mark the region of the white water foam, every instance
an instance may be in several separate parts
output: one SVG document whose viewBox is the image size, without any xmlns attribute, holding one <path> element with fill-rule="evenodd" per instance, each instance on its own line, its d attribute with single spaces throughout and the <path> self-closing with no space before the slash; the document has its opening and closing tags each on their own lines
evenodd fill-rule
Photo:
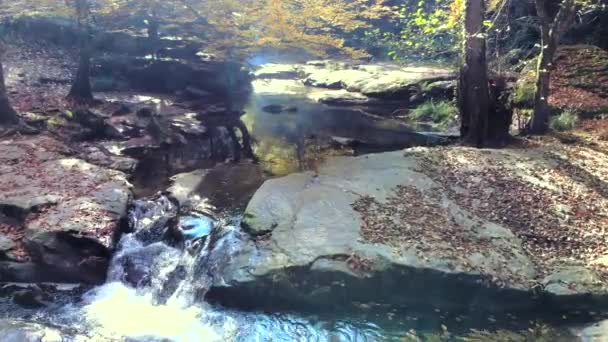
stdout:
<svg viewBox="0 0 608 342">
<path fill-rule="evenodd" d="M 87 303 L 82 310 L 85 320 L 96 328 L 94 333 L 111 338 L 144 338 L 167 339 L 178 342 L 184 342 L 217 341 L 221 340 L 217 333 L 210 327 L 203 324 L 201 319 L 202 312 L 200 308 L 192 307 L 183 307 L 176 301 L 171 301 L 164 305 L 154 305 L 152 294 L 143 294 L 118 282 L 112 282 L 104 285 L 96 289 L 85 297 Z"/>
</svg>

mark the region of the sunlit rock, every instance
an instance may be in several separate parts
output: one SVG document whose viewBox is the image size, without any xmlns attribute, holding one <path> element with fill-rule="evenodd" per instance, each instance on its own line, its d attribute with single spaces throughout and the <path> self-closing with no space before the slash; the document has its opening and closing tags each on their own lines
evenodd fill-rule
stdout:
<svg viewBox="0 0 608 342">
<path fill-rule="evenodd" d="M 608 307 L 608 286 L 597 270 L 580 264 L 594 244 L 603 241 L 590 238 L 584 230 L 575 244 L 589 244 L 586 248 L 576 251 L 536 245 L 521 229 L 547 229 L 555 234 L 565 234 L 552 224 L 537 228 L 533 224 L 544 225 L 542 221 L 527 221 L 525 228 L 511 220 L 527 220 L 537 213 L 534 205 L 546 205 L 544 197 L 563 184 L 556 180 L 543 178 L 531 171 L 552 162 L 549 157 L 521 150 L 483 151 L 465 148 L 437 149 L 416 148 L 408 150 L 355 157 L 338 157 L 325 162 L 314 172 L 298 173 L 266 182 L 253 197 L 244 213 L 243 227 L 256 241 L 256 246 L 245 246 L 230 265 L 223 284 L 215 284 L 208 297 L 239 307 L 241 301 L 260 308 L 279 303 L 288 309 L 293 307 L 339 309 L 357 302 L 370 302 L 403 307 L 437 307 L 443 310 L 526 311 L 542 303 L 558 310 L 573 311 Z M 537 199 L 523 207 L 514 207 L 523 197 Z M 482 175 L 490 175 L 486 186 L 475 188 L 484 179 Z M 546 208 L 542 218 L 552 217 L 551 209 Z M 494 177 L 509 179 L 509 183 L 497 182 Z M 541 178 L 545 185 L 538 185 Z"/>
</svg>

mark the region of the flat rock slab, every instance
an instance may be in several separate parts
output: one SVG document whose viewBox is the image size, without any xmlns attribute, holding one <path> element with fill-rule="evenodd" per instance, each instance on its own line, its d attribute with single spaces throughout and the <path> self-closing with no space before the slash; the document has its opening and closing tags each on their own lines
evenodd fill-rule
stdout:
<svg viewBox="0 0 608 342">
<path fill-rule="evenodd" d="M 107 252 L 103 250 L 111 247 L 113 236 L 118 227 L 120 219 L 126 215 L 127 207 L 130 197 L 130 186 L 122 172 L 103 168 L 72 157 L 68 148 L 58 141 L 46 136 L 40 135 L 0 141 L 0 163 L 2 171 L 0 182 L 0 207 L 20 216 L 23 231 L 7 238 L 20 243 L 25 243 L 36 262 L 45 262 L 51 253 L 57 265 L 52 266 L 65 267 L 62 257 L 70 256 L 72 262 L 79 258 L 95 257 L 108 258 Z M 86 254 L 96 249 L 91 247 L 91 243 L 100 247 L 94 255 Z M 92 260 L 95 269 L 99 268 L 99 262 Z M 84 265 L 86 260 L 80 260 Z M 73 239 L 68 236 L 79 237 Z"/>
<path fill-rule="evenodd" d="M 129 185 L 123 173 L 117 171 L 105 169 L 65 155 L 67 148 L 59 142 L 45 136 L 39 136 L 0 141 L 0 160 L 3 176 L 0 180 L 0 205 L 18 208 L 27 214 L 25 225 L 29 235 L 44 231 L 74 231 L 98 237 L 107 247 L 110 243 L 110 237 L 119 219 L 125 215 L 130 194 Z"/>
<path fill-rule="evenodd" d="M 411 95 L 422 90 L 426 84 L 438 81 L 454 80 L 456 76 L 455 72 L 449 69 L 427 66 L 402 68 L 394 65 L 374 64 L 363 65 L 337 64 L 328 64 L 324 65 L 307 65 L 300 68 L 305 76 L 304 83 L 310 86 L 333 89 L 346 89 L 350 92 L 362 94 L 366 96 L 380 98 L 396 98 L 407 99 L 406 95 Z"/>
<path fill-rule="evenodd" d="M 533 252 L 530 241 L 510 223 L 483 211 L 491 203 L 463 201 L 459 196 L 463 194 L 474 199 L 483 195 L 472 191 L 474 186 L 445 183 L 441 176 L 453 171 L 436 167 L 436 163 L 454 159 L 464 171 L 475 172 L 501 164 L 532 189 L 543 181 L 536 178 L 535 170 L 553 164 L 538 151 L 526 152 L 521 150 L 485 151 L 464 148 L 442 149 L 415 148 L 410 150 L 364 156 L 334 158 L 320 167 L 318 173 L 306 172 L 268 181 L 256 193 L 247 208 L 242 225 L 256 239 L 236 255 L 227 276 L 211 290 L 210 296 L 238 306 L 238 301 L 260 306 L 277 301 L 287 306 L 339 307 L 357 302 L 369 302 L 409 307 L 418 305 L 446 309 L 468 309 L 472 307 L 490 311 L 527 310 L 543 296 L 560 308 L 588 308 L 588 304 L 605 305 L 608 294 L 607 286 L 595 269 L 571 265 L 573 257 L 560 256 L 550 248 Z M 497 190 L 490 186 L 484 188 L 490 195 Z M 470 173 L 464 178 L 481 183 Z M 548 189 L 555 184 L 544 181 Z M 519 196 L 527 196 L 519 188 Z M 513 184 L 519 186 L 514 177 Z"/>
</svg>

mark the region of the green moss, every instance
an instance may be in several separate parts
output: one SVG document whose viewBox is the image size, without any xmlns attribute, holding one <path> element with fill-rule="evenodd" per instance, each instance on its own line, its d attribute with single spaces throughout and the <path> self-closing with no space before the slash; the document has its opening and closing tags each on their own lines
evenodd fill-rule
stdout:
<svg viewBox="0 0 608 342">
<path fill-rule="evenodd" d="M 560 131 L 565 131 L 573 129 L 577 124 L 579 120 L 578 113 L 573 110 L 565 110 L 558 115 L 551 118 L 550 126 L 553 130 Z"/>
<path fill-rule="evenodd" d="M 458 111 L 453 102 L 447 101 L 441 101 L 437 102 L 430 100 L 418 106 L 411 111 L 410 119 L 414 121 L 430 121 L 441 126 L 447 126 L 457 118 Z"/>
<path fill-rule="evenodd" d="M 513 100 L 514 104 L 522 106 L 532 106 L 535 98 L 536 86 L 533 78 L 526 77 L 519 80 L 516 84 L 514 90 L 513 96 Z"/>
</svg>

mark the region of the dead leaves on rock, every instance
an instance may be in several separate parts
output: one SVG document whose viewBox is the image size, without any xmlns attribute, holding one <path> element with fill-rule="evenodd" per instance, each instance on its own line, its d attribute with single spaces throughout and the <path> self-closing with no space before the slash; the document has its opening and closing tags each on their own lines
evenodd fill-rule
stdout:
<svg viewBox="0 0 608 342">
<path fill-rule="evenodd" d="M 66 159 L 65 154 L 71 154 L 71 150 L 61 142 L 44 135 L 31 137 L 14 137 L 13 139 L 0 141 L 0 161 L 4 175 L 0 180 L 0 187 L 2 191 L 2 198 L 20 198 L 36 199 L 36 205 L 30 210 L 22 223 L 29 228 L 50 231 L 54 231 L 68 227 L 77 227 L 79 231 L 85 232 L 109 244 L 118 218 L 100 205 L 96 193 L 107 188 L 107 183 L 116 181 L 122 187 L 122 174 L 106 171 L 100 173 L 98 168 L 75 159 Z M 21 241 L 23 232 L 18 235 L 12 234 L 15 241 Z"/>
<path fill-rule="evenodd" d="M 461 206 L 480 217 L 484 218 L 508 228 L 523 241 L 525 249 L 534 262 L 541 267 L 538 271 L 549 271 L 561 263 L 582 263 L 588 265 L 599 257 L 608 253 L 608 210 L 606 192 L 599 190 L 603 181 L 596 181 L 597 187 L 590 186 L 594 177 L 588 174 L 580 175 L 584 170 L 570 162 L 556 159 L 557 167 L 542 167 L 540 163 L 528 163 L 528 177 L 542 179 L 537 184 L 520 174 L 513 166 L 517 162 L 516 158 L 499 160 L 482 157 L 476 152 L 471 152 L 465 163 L 454 156 L 462 151 L 452 154 L 444 150 L 439 158 L 427 159 L 423 165 L 422 171 L 441 184 L 449 197 Z M 551 160 L 554 156 L 548 155 L 546 160 Z M 541 185 L 543 180 L 547 186 Z"/>
<path fill-rule="evenodd" d="M 400 247 L 412 246 L 423 259 L 428 255 L 448 256 L 466 264 L 466 258 L 473 253 L 482 253 L 495 246 L 487 241 L 477 239 L 451 219 L 441 200 L 442 196 L 474 216 L 475 220 L 487 220 L 509 229 L 522 241 L 524 249 L 537 268 L 539 279 L 563 265 L 592 265 L 604 275 L 608 273 L 597 261 L 608 256 L 608 153 L 602 149 L 597 151 L 581 145 L 563 145 L 553 139 L 541 139 L 529 146 L 499 151 L 490 151 L 462 148 L 436 148 L 419 152 L 412 150 L 406 152 L 408 158 L 418 158 L 420 166 L 416 170 L 433 179 L 438 187 L 424 193 L 413 187 L 401 186 L 394 190 L 394 195 L 382 202 L 370 197 L 362 197 L 352 205 L 361 215 L 363 223 L 361 235 L 365 241 Z M 493 283 L 509 282 L 514 279 L 492 279 Z M 432 249 L 447 243 L 449 247 L 442 251 Z M 501 254 L 508 256 L 508 252 L 500 250 Z"/>
<path fill-rule="evenodd" d="M 7 45 L 7 51 L 4 61 L 6 72 L 6 81 L 10 99 L 13 106 L 18 112 L 23 112 L 36 110 L 44 112 L 51 108 L 68 108 L 66 99 L 72 74 L 76 70 L 75 61 L 75 53 L 58 47 L 49 47 L 39 43 L 12 40 Z"/>
<path fill-rule="evenodd" d="M 483 253 L 487 248 L 488 241 L 474 238 L 472 234 L 454 220 L 449 211 L 441 202 L 441 189 L 436 188 L 424 193 L 415 187 L 402 185 L 397 187 L 394 194 L 382 203 L 370 197 L 362 197 L 352 204 L 353 208 L 361 214 L 363 224 L 361 230 L 362 238 L 367 242 L 384 244 L 395 247 L 397 253 L 402 253 L 401 247 L 413 247 L 420 259 L 428 261 L 433 256 L 445 257 L 449 260 L 459 260 L 459 264 L 472 271 L 473 267 L 467 260 L 470 254 L 476 252 Z"/>
</svg>

